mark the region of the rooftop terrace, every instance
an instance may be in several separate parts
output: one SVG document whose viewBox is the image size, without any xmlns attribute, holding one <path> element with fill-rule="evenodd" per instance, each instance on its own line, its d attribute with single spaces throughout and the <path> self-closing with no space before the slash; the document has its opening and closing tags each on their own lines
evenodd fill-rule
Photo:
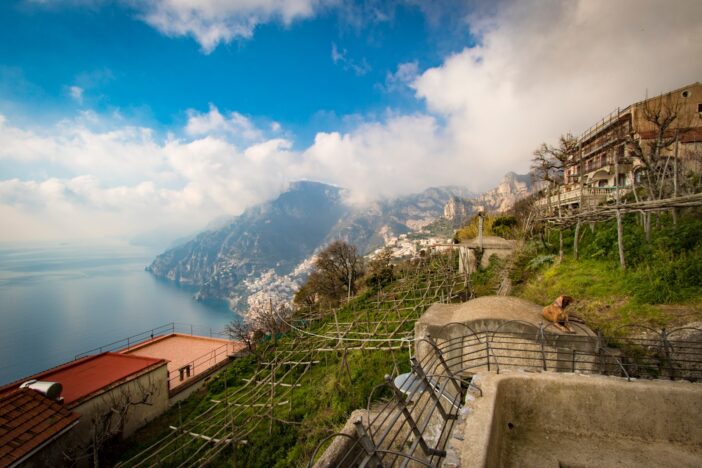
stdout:
<svg viewBox="0 0 702 468">
<path fill-rule="evenodd" d="M 171 390 L 179 386 L 187 383 L 218 367 L 228 361 L 230 357 L 244 348 L 244 344 L 223 339 L 175 333 L 163 336 L 159 336 L 130 347 L 120 353 L 129 356 L 140 356 L 165 359 L 168 363 L 169 385 Z"/>
<path fill-rule="evenodd" d="M 74 405 L 89 396 L 129 377 L 146 371 L 167 363 L 164 359 L 108 352 L 79 359 L 22 379 L 0 388 L 0 395 L 13 391 L 23 382 L 34 379 L 39 381 L 58 382 L 63 386 L 63 393 L 64 403 L 69 406 Z"/>
</svg>

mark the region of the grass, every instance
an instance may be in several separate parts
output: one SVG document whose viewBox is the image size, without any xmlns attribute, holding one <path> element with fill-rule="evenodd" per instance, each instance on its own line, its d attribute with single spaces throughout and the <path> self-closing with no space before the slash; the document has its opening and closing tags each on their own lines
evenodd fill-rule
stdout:
<svg viewBox="0 0 702 468">
<path fill-rule="evenodd" d="M 512 261 L 511 276 L 514 295 L 545 306 L 563 293 L 577 298 L 569 312 L 584 319 L 592 328 L 602 330 L 605 335 L 621 334 L 630 325 L 646 325 L 654 328 L 673 327 L 702 319 L 702 220 L 681 218 L 674 230 L 662 222 L 651 243 L 646 243 L 634 217 L 626 220 L 625 246 L 630 264 L 626 273 L 618 268 L 615 228 L 611 222 L 583 231 L 580 261 L 572 260 L 572 232 L 565 231 L 566 258 L 559 263 L 552 232 L 544 241 L 530 240 Z M 271 422 L 253 409 L 244 416 L 264 418 L 247 436 L 247 444 L 226 452 L 218 460 L 219 466 L 267 466 L 276 467 L 305 466 L 320 440 L 341 428 L 352 411 L 366 406 L 372 389 L 382 382 L 385 373 L 409 371 L 406 349 L 401 352 L 376 351 L 349 352 L 344 365 L 341 352 L 321 352 L 319 364 L 312 366 L 301 381 L 302 387 L 292 392 L 290 405 L 275 410 L 277 417 L 292 423 Z M 241 388 L 257 367 L 253 356 L 235 362 L 188 399 L 139 431 L 128 441 L 114 447 L 108 454 L 108 465 L 139 452 L 169 432 L 168 426 L 191 419 L 211 405 L 211 400 L 222 400 L 226 389 L 231 392 Z M 377 314 L 376 291 L 370 289 L 361 293 L 336 314 L 340 322 L 358 320 L 362 327 L 364 318 Z M 499 285 L 506 261 L 493 258 L 488 267 L 475 273 L 471 282 L 476 296 L 493 295 Z M 405 297 L 402 307 L 411 308 L 421 303 L 416 295 L 405 296 L 398 291 L 420 291 L 430 283 L 427 279 L 409 282 L 406 275 L 384 288 L 383 292 L 396 298 Z M 309 331 L 322 333 L 322 328 L 334 322 L 331 315 Z M 283 336 L 277 346 L 282 347 L 290 344 L 291 336 Z M 402 331 L 412 331 L 414 323 L 413 319 L 404 325 Z M 412 270 L 412 264 L 398 266 L 397 272 Z M 263 354 L 262 361 L 271 358 L 273 347 Z M 375 399 L 384 398 L 383 391 L 374 393 Z"/>
<path fill-rule="evenodd" d="M 314 358 L 320 362 L 310 367 L 299 382 L 301 386 L 284 397 L 279 396 L 284 390 L 276 391 L 276 403 L 289 400 L 289 404 L 274 406 L 274 420 L 269 419 L 269 409 L 265 407 L 238 409 L 235 422 L 241 432 L 251 430 L 245 436 L 247 443 L 233 450 L 228 448 L 217 460 L 217 466 L 264 466 L 277 467 L 306 466 L 319 442 L 324 438 L 342 427 L 353 410 L 365 408 L 372 393 L 374 402 L 389 396 L 388 388 L 373 389 L 384 381 L 385 374 L 396 374 L 410 371 L 407 348 L 397 350 L 378 350 L 349 351 L 345 357 L 342 351 L 317 353 Z M 258 378 L 263 379 L 270 375 L 270 368 L 258 365 L 257 359 L 263 362 L 272 360 L 276 350 L 289 350 L 296 346 L 301 347 L 299 354 L 304 355 L 307 344 L 292 341 L 294 336 L 290 333 L 281 337 L 275 346 L 270 340 L 259 344 L 259 357 L 251 356 L 237 360 L 210 381 L 206 386 L 183 402 L 179 412 L 177 406 L 139 431 L 126 442 L 116 446 L 106 454 L 105 464 L 110 465 L 140 452 L 171 432 L 168 425 L 178 426 L 194 418 L 213 405 L 212 400 L 227 401 L 226 394 L 231 395 L 242 389 L 248 379 L 258 371 Z M 390 313 L 390 320 L 399 319 L 400 310 L 410 310 L 423 303 L 424 290 L 433 283 L 427 277 L 411 274 L 417 263 L 404 265 L 403 276 L 379 292 L 370 288 L 362 292 L 336 313 L 339 322 L 358 321 L 358 332 L 365 332 L 378 327 L 386 333 L 397 328 L 398 324 L 379 321 L 386 313 Z M 334 316 L 330 314 L 324 319 L 315 323 L 309 331 L 324 335 L 324 327 L 334 327 Z M 395 309 L 391 303 L 375 304 L 380 293 L 402 300 Z M 399 328 L 401 332 L 412 332 L 416 316 L 409 313 L 407 322 Z M 286 380 L 290 383 L 303 373 L 305 365 L 293 367 L 294 374 Z M 433 259 L 428 258 L 429 268 L 445 268 L 446 262 L 439 262 L 432 267 Z M 288 369 L 283 365 L 276 375 L 277 382 Z M 218 417 L 217 425 L 226 424 L 225 419 Z M 185 455 L 191 454 L 195 448 L 186 448 Z M 367 319 L 369 329 L 365 329 Z"/>
<path fill-rule="evenodd" d="M 570 313 L 580 317 L 590 326 L 607 334 L 621 334 L 631 326 L 640 325 L 655 328 L 672 328 L 702 319 L 702 221 L 695 215 L 679 220 L 675 227 L 663 217 L 661 227 L 654 231 L 651 242 L 646 241 L 635 217 L 629 217 L 625 222 L 624 244 L 628 266 L 624 272 L 620 269 L 616 247 L 616 227 L 613 222 L 603 223 L 593 230 L 585 229 L 581 241 L 581 258 L 577 261 L 572 258 L 572 231 L 564 231 L 565 247 L 565 259 L 559 263 L 555 250 L 557 232 L 547 236 L 545 244 L 531 241 L 516 261 L 517 267 L 513 277 L 514 294 L 545 306 L 562 294 L 573 296 L 577 302 L 569 307 Z"/>
</svg>

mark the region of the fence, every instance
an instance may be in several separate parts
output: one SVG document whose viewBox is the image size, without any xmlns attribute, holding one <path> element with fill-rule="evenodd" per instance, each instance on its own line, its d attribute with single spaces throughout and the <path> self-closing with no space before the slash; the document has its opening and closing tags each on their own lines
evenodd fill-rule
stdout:
<svg viewBox="0 0 702 468">
<path fill-rule="evenodd" d="M 639 337 L 606 340 L 600 335 L 565 335 L 553 333 L 550 326 L 535 327 L 525 322 L 511 321 L 493 330 L 475 331 L 463 324 L 445 325 L 442 335 L 451 337 L 443 340 L 427 336 L 416 341 L 417 355 L 412 358 L 412 372 L 392 379 L 389 375 L 373 392 L 383 389 L 390 395 L 379 407 L 372 407 L 373 393 L 366 408 L 367 421 L 358 420 L 353 423 L 353 431 L 333 434 L 320 442 L 308 466 L 313 466 L 318 452 L 331 441 L 337 445 L 328 459 L 326 452 L 319 461 L 321 466 L 333 465 L 343 467 L 370 466 L 437 466 L 445 454 L 444 449 L 473 374 L 479 371 L 499 372 L 507 368 L 530 369 L 536 371 L 572 372 L 621 376 L 631 380 L 635 378 L 660 378 L 702 380 L 702 328 L 681 328 L 670 331 L 639 327 Z M 529 329 L 534 331 L 515 331 Z"/>
<path fill-rule="evenodd" d="M 127 350 L 136 345 L 159 336 L 177 333 L 202 336 L 217 337 L 227 337 L 226 333 L 222 330 L 216 330 L 212 328 L 197 326 L 190 324 L 171 322 L 110 343 L 76 354 L 74 358 L 76 360 L 88 356 L 105 352 Z"/>
<path fill-rule="evenodd" d="M 188 383 L 194 377 L 203 372 L 212 370 L 220 364 L 227 362 L 230 356 L 231 343 L 227 343 L 181 366 L 177 372 L 169 373 L 168 388 L 172 391 L 181 385 Z"/>
</svg>

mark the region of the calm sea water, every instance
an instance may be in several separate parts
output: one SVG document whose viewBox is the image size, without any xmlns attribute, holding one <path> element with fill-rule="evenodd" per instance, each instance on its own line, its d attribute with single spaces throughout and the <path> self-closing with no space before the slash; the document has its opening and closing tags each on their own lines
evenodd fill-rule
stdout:
<svg viewBox="0 0 702 468">
<path fill-rule="evenodd" d="M 73 359 L 76 354 L 170 322 L 194 325 L 202 330 L 219 329 L 237 317 L 223 305 L 206 305 L 192 301 L 192 292 L 158 280 L 144 270 L 156 253 L 133 247 L 103 247 L 64 246 L 57 248 L 0 248 L 0 385 Z"/>
</svg>

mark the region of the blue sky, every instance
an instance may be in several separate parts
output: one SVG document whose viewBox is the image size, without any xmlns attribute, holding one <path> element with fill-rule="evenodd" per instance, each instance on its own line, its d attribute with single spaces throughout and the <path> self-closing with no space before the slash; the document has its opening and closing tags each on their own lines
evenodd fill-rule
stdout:
<svg viewBox="0 0 702 468">
<path fill-rule="evenodd" d="M 214 218 L 238 214 L 251 205 L 277 196 L 293 180 L 312 179 L 348 187 L 348 202 L 362 205 L 440 185 L 462 185 L 476 192 L 492 188 L 507 171 L 527 172 L 533 149 L 568 132 L 578 134 L 616 107 L 702 79 L 702 3 L 697 0 L 500 0 L 496 1 L 334 0 L 12 0 L 0 4 L 0 242 L 68 242 L 156 236 L 165 241 L 198 231 Z"/>
<path fill-rule="evenodd" d="M 31 120 L 61 118 L 69 111 L 88 107 L 101 113 L 116 110 L 143 123 L 165 129 L 185 123 L 187 109 L 207 110 L 210 103 L 256 118 L 276 121 L 296 133 L 295 145 L 302 146 L 310 144 L 316 132 L 333 130 L 344 123 L 343 116 L 383 113 L 388 107 L 401 112 L 411 112 L 422 107 L 407 89 L 388 89 L 385 83 L 387 75 L 396 71 L 398 64 L 414 62 L 421 68 L 437 66 L 445 56 L 471 44 L 469 30 L 456 24 L 434 23 L 413 5 L 385 6 L 388 19 L 359 18 L 359 24 L 348 24 L 342 12 L 335 9 L 324 10 L 313 19 L 302 19 L 288 25 L 274 22 L 258 25 L 252 38 L 237 38 L 208 52 L 192 37 L 168 37 L 139 19 L 139 12 L 123 4 L 112 2 L 83 3 L 61 2 L 56 6 L 26 2 L 4 2 L 0 8 L 0 100 L 15 106 L 18 113 Z M 71 86 L 82 88 L 81 101 L 71 97 Z"/>
</svg>

